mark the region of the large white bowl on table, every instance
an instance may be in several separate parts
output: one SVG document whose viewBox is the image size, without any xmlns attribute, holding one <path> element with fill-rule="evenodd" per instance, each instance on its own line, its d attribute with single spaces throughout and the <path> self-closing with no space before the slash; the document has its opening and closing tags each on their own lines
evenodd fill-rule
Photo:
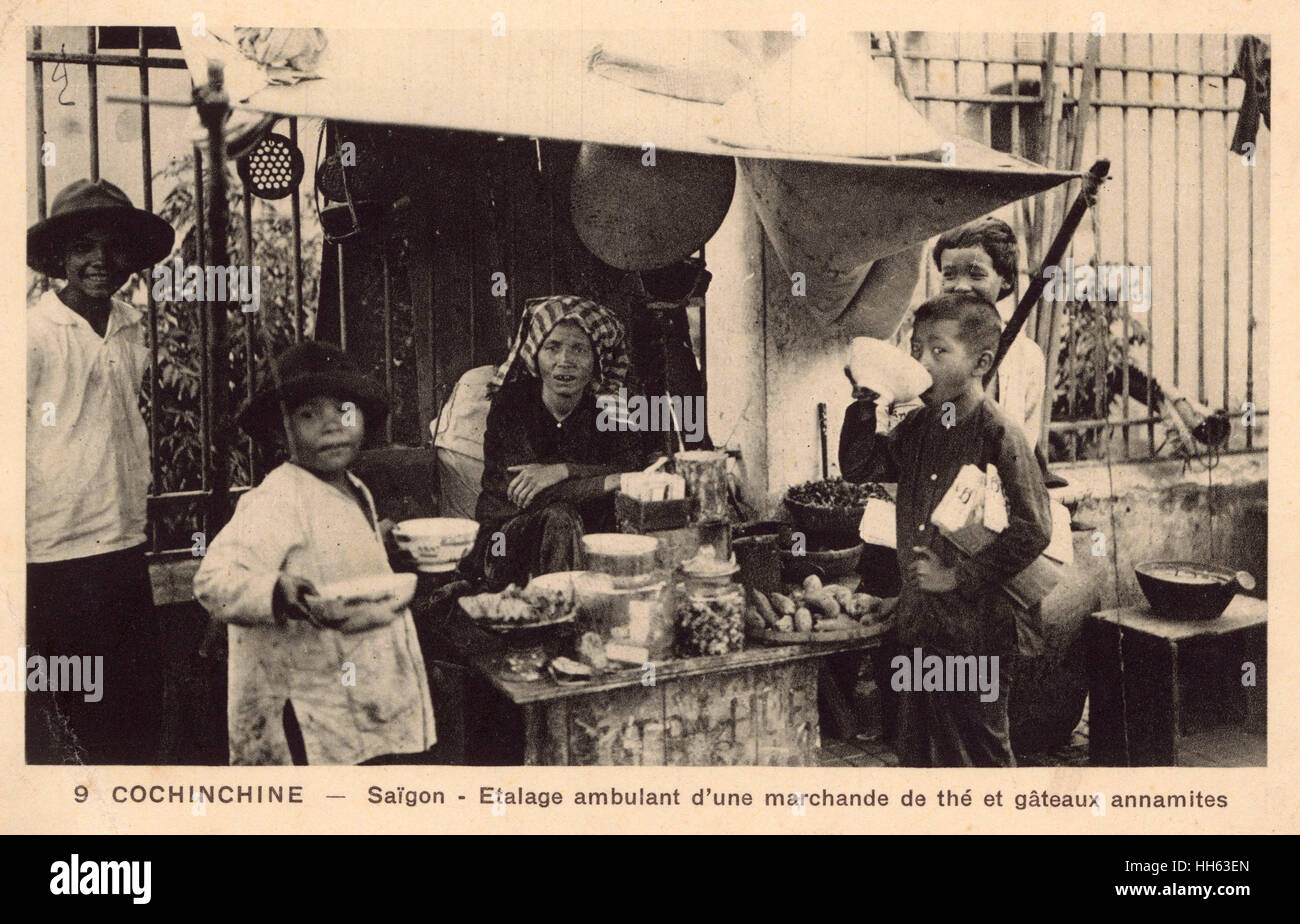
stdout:
<svg viewBox="0 0 1300 924">
<path fill-rule="evenodd" d="M 386 625 L 400 616 L 413 598 L 418 579 L 414 573 L 382 573 L 364 577 L 334 582 L 317 587 L 318 594 L 307 598 L 308 607 L 328 626 L 348 633 Z"/>
<path fill-rule="evenodd" d="M 395 525 L 392 534 L 395 542 L 415 559 L 418 569 L 425 572 L 448 571 L 454 569 L 473 545 L 479 528 L 477 521 L 468 519 L 435 517 L 404 520 Z"/>
</svg>

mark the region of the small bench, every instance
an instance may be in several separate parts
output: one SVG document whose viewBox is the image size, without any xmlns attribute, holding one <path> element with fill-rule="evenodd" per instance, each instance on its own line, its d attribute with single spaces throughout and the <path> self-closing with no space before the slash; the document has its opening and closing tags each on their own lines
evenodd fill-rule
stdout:
<svg viewBox="0 0 1300 924">
<path fill-rule="evenodd" d="M 1120 608 L 1092 613 L 1085 625 L 1090 704 L 1089 711 L 1090 763 L 1105 766 L 1178 766 L 1203 765 L 1207 758 L 1186 745 L 1197 735 L 1230 732 L 1239 741 L 1262 743 L 1266 728 L 1266 679 L 1267 601 L 1238 594 L 1220 617 L 1210 620 L 1171 620 L 1155 617 L 1146 606 Z M 1231 765 L 1263 765 L 1263 755 L 1238 750 Z"/>
</svg>

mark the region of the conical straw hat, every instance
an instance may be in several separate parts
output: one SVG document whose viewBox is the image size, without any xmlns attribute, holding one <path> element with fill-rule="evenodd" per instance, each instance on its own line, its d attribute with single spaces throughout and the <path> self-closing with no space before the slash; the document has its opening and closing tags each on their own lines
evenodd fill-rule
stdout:
<svg viewBox="0 0 1300 924">
<path fill-rule="evenodd" d="M 653 152 L 653 164 L 648 163 L 648 152 L 635 148 L 583 143 L 575 163 L 570 194 L 572 223 L 585 246 L 602 261 L 621 270 L 638 271 L 665 267 L 693 254 L 718 230 L 730 206 L 735 186 L 735 159 L 660 149 Z"/>
</svg>

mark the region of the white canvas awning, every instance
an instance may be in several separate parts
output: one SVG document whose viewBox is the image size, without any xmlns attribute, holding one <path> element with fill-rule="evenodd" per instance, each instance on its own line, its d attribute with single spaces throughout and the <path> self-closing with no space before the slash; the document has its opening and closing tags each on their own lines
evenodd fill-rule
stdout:
<svg viewBox="0 0 1300 924">
<path fill-rule="evenodd" d="M 430 127 L 670 150 L 738 158 L 741 181 L 750 185 L 765 228 L 788 272 L 800 271 L 827 284 L 809 289 L 809 307 L 824 317 L 837 317 L 856 294 L 872 262 L 1009 203 L 1048 189 L 1079 175 L 1050 169 L 935 130 L 895 88 L 888 62 L 872 60 L 865 32 L 795 37 L 778 33 L 668 32 L 619 33 L 431 30 L 264 30 L 259 34 L 241 33 L 210 21 L 205 36 L 193 36 L 187 24 L 178 30 L 194 81 L 205 82 L 208 58 L 221 59 L 232 104 L 263 113 Z M 272 68 L 249 59 L 248 52 L 299 57 Z"/>
</svg>

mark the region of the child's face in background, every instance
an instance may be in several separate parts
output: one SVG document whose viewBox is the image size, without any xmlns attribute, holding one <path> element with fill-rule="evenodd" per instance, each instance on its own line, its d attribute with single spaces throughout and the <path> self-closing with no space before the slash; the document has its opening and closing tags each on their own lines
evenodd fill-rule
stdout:
<svg viewBox="0 0 1300 924">
<path fill-rule="evenodd" d="M 122 288 L 129 277 L 129 272 L 125 264 L 124 250 L 116 233 L 108 228 L 91 226 L 78 233 L 67 242 L 63 252 L 65 277 L 74 291 L 89 299 L 100 300 L 109 298 Z"/>
<path fill-rule="evenodd" d="M 945 293 L 973 293 L 983 298 L 994 305 L 1001 297 L 1003 286 L 1008 283 L 995 270 L 991 256 L 981 247 L 948 248 L 940 255 L 940 269 L 942 278 L 941 291 Z"/>
<path fill-rule="evenodd" d="M 291 450 L 294 461 L 316 474 L 329 477 L 340 475 L 355 460 L 364 436 L 364 416 L 360 407 L 333 396 L 320 395 L 313 397 L 293 408 L 289 415 L 289 424 L 293 439 Z"/>
<path fill-rule="evenodd" d="M 986 352 L 975 352 L 957 337 L 961 326 L 957 320 L 922 321 L 912 330 L 911 353 L 931 375 L 933 384 L 920 397 L 929 405 L 934 406 L 956 398 L 972 387 L 973 381 L 978 389 L 983 370 L 979 362 Z"/>
</svg>

